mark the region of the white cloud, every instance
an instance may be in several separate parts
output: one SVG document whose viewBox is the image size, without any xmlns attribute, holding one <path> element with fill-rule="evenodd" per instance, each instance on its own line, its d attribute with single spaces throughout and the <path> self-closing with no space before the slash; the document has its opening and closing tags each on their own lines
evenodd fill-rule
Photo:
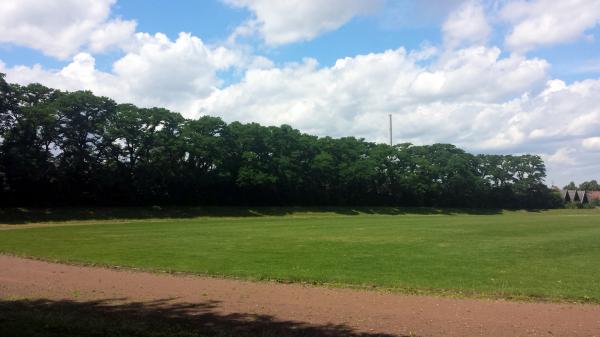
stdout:
<svg viewBox="0 0 600 337">
<path fill-rule="evenodd" d="M 295 42 L 310 40 L 322 33 L 335 30 L 356 16 L 372 13 L 384 2 L 380 0 L 365 1 L 361 0 L 330 0 L 326 1 L 314 0 L 292 0 L 282 1 L 260 0 L 223 0 L 233 6 L 247 8 L 254 13 L 255 18 L 248 21 L 236 29 L 233 35 L 233 39 L 238 36 L 251 35 L 258 32 L 268 45 L 278 45 Z"/>
<path fill-rule="evenodd" d="M 600 137 L 591 137 L 583 140 L 582 143 L 583 147 L 586 149 L 594 151 L 600 151 Z"/>
<path fill-rule="evenodd" d="M 114 47 L 118 47 L 125 50 L 133 40 L 136 28 L 136 23 L 133 21 L 125 21 L 118 19 L 109 22 L 101 26 L 91 33 L 89 40 L 89 47 L 92 52 L 101 52 Z"/>
<path fill-rule="evenodd" d="M 474 44 L 481 44 L 486 42 L 491 31 L 491 29 L 487 21 L 483 7 L 479 1 L 472 0 L 466 2 L 456 10 L 452 12 L 443 24 L 442 29 L 445 43 L 447 47 L 452 48 L 465 44 L 469 45 Z"/>
<path fill-rule="evenodd" d="M 552 80 L 547 82 L 546 89 L 533 97 L 525 96 L 512 101 L 512 105 L 507 108 L 506 103 L 500 111 L 505 110 L 505 115 L 501 118 L 494 120 L 494 115 L 487 116 L 495 123 L 498 135 L 512 129 L 518 131 L 523 137 L 515 137 L 521 140 L 512 143 L 510 148 L 526 147 L 546 151 L 555 148 L 556 144 L 569 144 L 569 147 L 577 148 L 582 139 L 593 135 L 600 126 L 600 109 L 598 105 L 598 94 L 600 94 L 600 80 L 589 80 L 566 85 L 561 81 Z"/>
<path fill-rule="evenodd" d="M 520 51 L 527 51 L 542 46 L 558 44 L 585 38 L 585 32 L 593 28 L 600 23 L 600 0 L 539 0 L 529 1 L 517 0 L 508 3 L 500 12 L 500 17 L 513 25 L 512 30 L 506 38 L 506 45 L 513 50 Z"/>
<path fill-rule="evenodd" d="M 49 86 L 69 90 L 89 89 L 100 95 L 110 96 L 120 102 L 131 102 L 144 106 L 164 106 L 189 115 L 190 102 L 209 95 L 222 82 L 217 75 L 218 71 L 227 69 L 245 62 L 243 55 L 223 47 L 213 47 L 205 45 L 201 39 L 182 32 L 174 42 L 162 34 L 153 35 L 137 33 L 129 47 L 127 54 L 113 64 L 113 72 L 104 72 L 96 69 L 94 57 L 86 53 L 78 53 L 67 66 L 57 71 L 47 70 L 38 65 L 31 67 L 19 66 L 6 69 L 0 68 L 0 72 L 6 72 L 8 81 L 23 83 L 39 82 Z"/>
<path fill-rule="evenodd" d="M 424 98 L 435 99 L 453 99 L 459 98 L 482 101 L 494 101 L 527 91 L 533 87 L 546 77 L 546 71 L 549 65 L 545 60 L 535 58 L 529 59 L 516 55 L 511 55 L 505 58 L 500 57 L 501 52 L 498 48 L 472 47 L 455 51 L 444 55 L 440 61 L 419 73 L 409 88 L 414 95 Z"/>
<path fill-rule="evenodd" d="M 574 158 L 573 160 L 572 154 L 576 152 L 576 149 L 568 147 L 560 147 L 554 154 L 544 156 L 544 158 L 547 162 L 551 164 L 555 164 L 574 165 L 575 163 Z"/>
<path fill-rule="evenodd" d="M 121 43 L 126 35 L 131 35 L 135 28 L 135 21 L 109 20 L 110 8 L 117 0 L 47 0 L 43 1 L 31 0 L 2 0 L 0 4 L 0 43 L 10 43 L 37 49 L 48 55 L 64 59 L 78 52 L 84 46 L 91 43 L 91 48 L 95 51 L 101 51 L 115 43 Z"/>
<path fill-rule="evenodd" d="M 384 116 L 392 112 L 401 126 L 398 130 L 399 140 L 419 142 L 449 141 L 462 143 L 474 147 L 481 139 L 498 133 L 501 120 L 511 118 L 511 103 L 501 103 L 530 89 L 543 85 L 546 77 L 547 62 L 537 59 L 526 59 L 515 55 L 501 59 L 496 48 L 474 47 L 457 51 L 428 67 L 418 65 L 416 57 L 420 53 L 407 53 L 403 48 L 338 60 L 333 67 L 320 68 L 315 60 L 309 59 L 301 63 L 275 68 L 249 70 L 241 82 L 216 91 L 208 98 L 199 102 L 199 109 L 208 114 L 220 114 L 228 120 L 256 121 L 268 124 L 288 123 L 307 131 L 323 135 L 356 135 L 376 140 L 383 140 L 385 133 Z M 513 145 L 517 132 L 501 131 L 506 134 L 503 139 L 509 137 L 507 145 Z"/>
</svg>

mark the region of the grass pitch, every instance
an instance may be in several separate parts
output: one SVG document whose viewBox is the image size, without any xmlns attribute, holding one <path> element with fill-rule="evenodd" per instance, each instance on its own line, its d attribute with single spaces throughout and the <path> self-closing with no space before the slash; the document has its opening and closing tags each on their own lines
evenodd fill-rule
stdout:
<svg viewBox="0 0 600 337">
<path fill-rule="evenodd" d="M 536 212 L 518 211 L 491 212 L 483 214 L 428 210 L 414 211 L 397 209 L 370 210 L 366 213 L 345 209 L 333 209 L 321 211 L 266 209 L 250 212 L 234 212 L 230 218 L 226 212 L 204 217 L 169 219 L 118 220 L 54 222 L 48 226 L 26 228 L 12 219 L 0 232 L 0 253 L 34 257 L 59 261 L 130 267 L 161 271 L 183 272 L 258 280 L 272 280 L 389 289 L 401 292 L 466 296 L 578 301 L 600 303 L 600 210 L 556 210 Z M 286 214 L 260 216 L 260 214 Z"/>
</svg>

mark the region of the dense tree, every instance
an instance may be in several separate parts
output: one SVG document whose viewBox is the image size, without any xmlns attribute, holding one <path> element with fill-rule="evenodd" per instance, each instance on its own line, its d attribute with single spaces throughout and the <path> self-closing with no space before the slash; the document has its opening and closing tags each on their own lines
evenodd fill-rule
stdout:
<svg viewBox="0 0 600 337">
<path fill-rule="evenodd" d="M 600 185 L 596 180 L 592 180 L 590 181 L 586 181 L 580 184 L 579 187 L 580 190 L 595 191 L 599 191 L 600 189 Z"/>
<path fill-rule="evenodd" d="M 55 142 L 58 148 L 56 159 L 59 170 L 61 183 L 61 194 L 66 196 L 71 200 L 77 200 L 83 202 L 99 202 L 105 189 L 110 186 L 111 170 L 110 164 L 114 162 L 113 153 L 113 140 L 109 136 L 110 124 L 114 122 L 116 114 L 116 104 L 108 98 L 95 96 L 90 92 L 75 92 L 62 95 L 50 104 L 51 109 L 56 111 L 56 118 L 58 122 L 58 135 Z"/>
<path fill-rule="evenodd" d="M 6 86 L 0 85 L 4 87 L 2 97 L 9 97 L 2 106 L 0 114 L 2 121 L 0 153 L 0 167 L 2 167 L 2 177 L 6 194 L 14 194 L 16 198 L 28 198 L 33 201 L 46 199 L 51 196 L 45 193 L 50 192 L 53 181 L 49 177 L 55 176 L 56 168 L 52 162 L 53 158 L 52 149 L 58 134 L 58 124 L 54 111 L 47 105 L 61 94 L 57 91 L 35 84 L 24 87 L 14 85 Z M 36 193 L 30 192 L 38 189 Z"/>
<path fill-rule="evenodd" d="M 6 83 L 0 74 L 0 202 L 5 205 L 132 205 L 136 204 L 299 205 L 376 205 L 474 207 L 553 207 L 556 200 L 544 184 L 545 166 L 540 156 L 472 155 L 450 144 L 418 146 L 410 144 L 389 145 L 372 143 L 352 137 L 335 138 L 306 135 L 288 125 L 266 127 L 255 123 L 246 124 L 235 122 L 228 124 L 219 118 L 206 116 L 192 120 L 162 108 L 139 108 L 131 104 L 117 104 L 109 98 L 96 96 L 89 92 L 63 92 L 38 85 L 20 86 Z"/>
<path fill-rule="evenodd" d="M 574 183 L 576 182 L 571 181 L 568 185 L 564 186 L 563 189 L 568 190 L 576 190 L 578 188 L 576 184 Z"/>
<path fill-rule="evenodd" d="M 5 75 L 0 72 L 0 131 L 3 135 L 9 129 L 14 126 L 15 123 L 18 116 L 16 117 L 18 100 L 17 99 L 15 89 L 18 86 L 11 85 L 5 81 Z"/>
</svg>

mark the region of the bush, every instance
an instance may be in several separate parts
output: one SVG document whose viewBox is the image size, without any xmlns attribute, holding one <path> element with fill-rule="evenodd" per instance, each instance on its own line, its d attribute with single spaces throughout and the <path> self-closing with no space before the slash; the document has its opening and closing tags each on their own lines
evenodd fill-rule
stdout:
<svg viewBox="0 0 600 337">
<path fill-rule="evenodd" d="M 564 204 L 564 208 L 569 209 L 592 209 L 598 207 L 600 207 L 600 200 L 598 199 L 594 199 L 587 203 L 584 204 L 572 202 L 567 202 Z"/>
</svg>

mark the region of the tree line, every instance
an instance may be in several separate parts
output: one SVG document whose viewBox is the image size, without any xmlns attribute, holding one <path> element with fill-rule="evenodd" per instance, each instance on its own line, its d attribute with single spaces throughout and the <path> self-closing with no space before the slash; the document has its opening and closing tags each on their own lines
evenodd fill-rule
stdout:
<svg viewBox="0 0 600 337">
<path fill-rule="evenodd" d="M 600 191 L 600 184 L 596 181 L 598 180 L 592 180 L 588 181 L 584 181 L 582 184 L 576 185 L 576 183 L 572 181 L 567 185 L 562 188 L 565 190 L 577 190 L 596 191 Z"/>
<path fill-rule="evenodd" d="M 546 208 L 558 205 L 557 197 L 544 185 L 545 165 L 537 155 L 472 155 L 448 143 L 419 146 L 406 143 L 392 146 L 370 142 L 352 137 L 332 138 L 305 134 L 287 125 L 266 127 L 255 123 L 225 123 L 221 118 L 206 116 L 191 120 L 164 108 L 140 108 L 130 104 L 118 104 L 109 98 L 96 96 L 88 91 L 66 92 L 35 84 L 24 86 L 7 83 L 0 73 L 0 204 L 13 206 L 32 205 L 44 206 L 75 205 L 143 205 L 166 204 L 193 205 L 363 205 L 470 207 Z"/>
</svg>

